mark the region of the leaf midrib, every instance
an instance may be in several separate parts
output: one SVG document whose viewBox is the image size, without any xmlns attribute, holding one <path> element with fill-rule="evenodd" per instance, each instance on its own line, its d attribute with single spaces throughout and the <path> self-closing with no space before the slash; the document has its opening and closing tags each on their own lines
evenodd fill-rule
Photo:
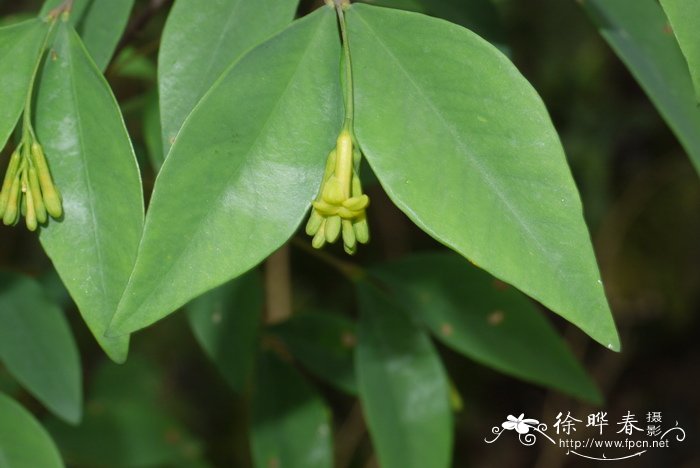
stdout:
<svg viewBox="0 0 700 468">
<path fill-rule="evenodd" d="M 448 132 L 453 138 L 457 145 L 468 157 L 472 164 L 482 176 L 482 180 L 486 182 L 488 186 L 492 188 L 493 192 L 510 213 L 516 222 L 534 243 L 539 251 L 547 258 L 549 258 L 548 251 L 525 221 L 523 217 L 509 201 L 504 195 L 505 191 L 503 189 L 468 148 L 464 144 L 455 128 L 449 123 L 442 112 L 430 98 L 426 95 L 424 90 L 418 85 L 404 66 L 399 58 L 395 55 L 370 24 L 363 18 L 361 12 L 356 15 L 363 22 L 382 47 L 395 63 L 418 93 L 443 123 Z M 559 271 L 559 262 L 555 262 L 557 266 L 555 272 Z M 434 233 L 438 237 L 443 237 L 438 235 Z"/>
<path fill-rule="evenodd" d="M 275 104 L 271 109 L 264 123 L 260 128 L 260 130 L 251 143 L 249 149 L 240 157 L 241 165 L 259 144 L 260 138 L 269 124 L 290 88 L 301 67 L 310 50 L 315 38 L 317 37 L 324 23 L 323 21 L 319 21 L 315 31 L 310 37 L 308 42 L 295 69 Z M 180 250 L 177 259 L 173 261 L 167 269 L 160 277 L 158 281 L 143 300 L 140 304 L 147 304 L 157 291 L 159 291 L 161 286 L 171 275 L 176 266 L 180 264 L 187 255 L 193 244 L 193 241 L 205 226 L 208 219 L 219 210 L 212 210 L 207 212 L 192 234 L 187 241 L 186 245 Z M 239 171 L 233 171 L 231 175 L 227 178 L 225 186 L 230 186 L 232 180 L 240 176 Z M 216 204 L 213 206 L 220 206 L 220 201 L 224 196 L 222 191 L 216 199 Z"/>
</svg>

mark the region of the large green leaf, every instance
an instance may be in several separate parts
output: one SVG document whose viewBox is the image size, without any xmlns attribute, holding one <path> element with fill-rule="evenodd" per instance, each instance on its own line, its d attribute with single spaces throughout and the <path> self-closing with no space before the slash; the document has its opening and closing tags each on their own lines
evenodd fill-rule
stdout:
<svg viewBox="0 0 700 468">
<path fill-rule="evenodd" d="M 509 282 L 583 329 L 586 333 L 612 349 L 619 349 L 619 341 L 604 293 L 576 187 L 570 173 L 559 139 L 539 96 L 503 53 L 465 28 L 419 14 L 357 4 L 347 12 L 356 78 L 356 130 L 359 143 L 390 198 L 422 229 L 499 278 Z"/>
<path fill-rule="evenodd" d="M 654 0 L 588 0 L 580 3 L 589 13 L 598 26 L 602 35 L 634 76 L 678 138 L 690 157 L 697 171 L 700 172 L 700 108 L 696 102 L 692 81 L 688 72 L 688 65 L 673 35 L 668 29 L 667 19 L 659 3 Z M 690 22 L 697 19 L 687 18 Z"/>
<path fill-rule="evenodd" d="M 0 393 L 0 468 L 52 468 L 56 467 L 60 468 L 64 466 L 59 453 L 54 443 L 46 432 L 33 416 L 21 406 L 6 396 Z"/>
<path fill-rule="evenodd" d="M 109 63 L 127 24 L 135 0 L 75 0 L 69 22 L 75 26 L 91 56 L 99 69 L 103 71 Z M 40 13 L 42 17 L 61 4 L 64 0 L 48 0 L 44 5 Z"/>
<path fill-rule="evenodd" d="M 357 387 L 354 370 L 354 352 L 356 341 L 355 323 L 341 316 L 324 313 L 310 313 L 298 314 L 285 322 L 269 330 L 273 335 L 282 340 L 293 356 L 313 373 L 341 390 L 353 395 L 357 393 Z"/>
<path fill-rule="evenodd" d="M 700 102 L 700 29 L 699 25 L 700 17 L 700 3 L 696 0 L 660 0 L 662 6 L 671 24 L 673 32 L 678 40 L 681 49 L 688 63 L 691 75 L 695 87 L 696 97 Z"/>
<path fill-rule="evenodd" d="M 295 23 L 276 37 L 256 48 L 225 73 L 197 107 L 183 128 L 156 182 L 137 262 L 131 280 L 112 325 L 112 333 L 125 333 L 145 327 L 175 310 L 193 298 L 249 270 L 288 240 L 302 220 L 319 186 L 327 153 L 333 146 L 341 125 L 343 106 L 339 83 L 340 48 L 335 17 L 332 8 L 324 7 Z"/>
<path fill-rule="evenodd" d="M 452 443 L 452 427 L 448 380 L 439 357 L 427 335 L 412 324 L 408 316 L 384 294 L 372 286 L 360 283 L 358 287 L 360 315 L 358 346 L 356 352 L 356 366 L 360 396 L 371 436 L 379 458 L 380 465 L 384 468 L 438 468 L 450 466 Z"/>
<path fill-rule="evenodd" d="M 61 310 L 47 298 L 39 284 L 30 279 L 15 275 L 0 273 L 0 360 L 11 374 L 29 391 L 58 416 L 72 423 L 76 423 L 80 420 L 82 412 L 82 378 L 79 354 L 69 326 Z"/>
<path fill-rule="evenodd" d="M 107 338 L 103 335 L 116 309 L 134 263 L 143 223 L 143 200 L 140 177 L 134 154 L 117 104 L 105 80 L 90 58 L 73 28 L 66 24 L 60 24 L 54 44 L 52 58 L 46 61 L 39 86 L 36 108 L 36 127 L 39 139 L 44 146 L 55 181 L 63 196 L 64 216 L 61 221 L 50 221 L 48 227 L 41 231 L 40 239 L 95 337 L 112 359 L 122 362 L 126 357 L 129 337 Z"/>
<path fill-rule="evenodd" d="M 187 308 L 189 321 L 197 340 L 231 386 L 238 391 L 242 391 L 248 381 L 257 347 L 264 298 L 262 281 L 258 271 L 254 270 L 246 274 L 206 293 L 188 304 Z"/>
<path fill-rule="evenodd" d="M 46 426 L 60 448 L 70 466 L 115 468 L 134 467 L 171 467 L 182 466 L 201 457 L 200 444 L 171 412 L 165 402 L 164 396 L 170 396 L 172 391 L 165 383 L 167 379 L 155 368 L 138 356 L 131 356 L 126 364 L 118 366 L 105 361 L 94 373 L 89 391 L 84 420 L 80 426 L 69 426 L 57 420 L 47 420 Z"/>
<path fill-rule="evenodd" d="M 18 24 L 0 28 L 0 149 L 4 146 L 15 127 L 20 116 L 30 85 L 33 70 L 39 58 L 41 47 L 48 30 L 48 25 L 40 20 L 30 20 Z M 1 167 L 0 173 L 4 175 L 5 168 Z"/>
<path fill-rule="evenodd" d="M 237 60 L 248 50 L 282 29 L 293 20 L 299 0 L 178 0 L 173 7 L 165 27 L 159 55 L 159 85 L 162 119 L 164 150 L 168 151 L 186 118 L 204 94 L 231 63 Z"/>
<path fill-rule="evenodd" d="M 333 466 L 333 460 L 330 418 L 330 411 L 320 397 L 295 369 L 271 354 L 265 353 L 259 359 L 253 404 L 253 419 L 251 431 L 251 446 L 254 463 L 257 468 L 281 467 L 286 468 L 329 468 Z"/>
<path fill-rule="evenodd" d="M 447 253 L 433 253 L 416 255 L 376 267 L 372 271 L 385 285 L 390 287 L 395 297 L 417 321 L 425 323 L 435 336 L 459 352 L 481 363 L 517 377 L 556 388 L 573 395 L 597 403 L 601 401 L 600 393 L 549 323 L 526 297 L 473 266 L 455 254 Z"/>
</svg>

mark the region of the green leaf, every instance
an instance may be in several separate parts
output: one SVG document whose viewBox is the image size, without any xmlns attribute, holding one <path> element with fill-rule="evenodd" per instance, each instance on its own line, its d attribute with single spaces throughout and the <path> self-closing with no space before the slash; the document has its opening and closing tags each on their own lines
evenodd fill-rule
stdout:
<svg viewBox="0 0 700 468">
<path fill-rule="evenodd" d="M 164 151 L 169 150 L 184 121 L 204 94 L 229 66 L 246 52 L 285 27 L 293 20 L 299 0 L 177 0 L 166 23 L 159 55 L 159 88 L 161 101 Z"/>
<path fill-rule="evenodd" d="M 201 445 L 171 413 L 164 401 L 173 391 L 164 384 L 168 379 L 139 356 L 132 356 L 126 364 L 119 366 L 106 362 L 94 373 L 83 423 L 77 427 L 69 426 L 57 420 L 48 420 L 46 425 L 68 462 L 73 466 L 86 466 L 112 468 L 158 466 L 174 467 L 183 462 L 196 460 L 201 457 Z"/>
<path fill-rule="evenodd" d="M 19 120 L 30 85 L 33 71 L 38 60 L 43 42 L 48 30 L 48 25 L 37 19 L 27 21 L 14 25 L 0 28 L 0 104 L 0 149 L 4 146 Z M 4 166 L 1 171 L 4 175 Z"/>
<path fill-rule="evenodd" d="M 76 24 L 80 19 L 88 7 L 90 3 L 97 0 L 74 0 L 71 10 L 69 21 L 72 24 Z M 39 16 L 43 18 L 57 8 L 61 6 L 65 3 L 65 0 L 46 0 L 43 5 L 40 11 Z"/>
<path fill-rule="evenodd" d="M 53 47 L 55 53 L 45 64 L 36 101 L 36 129 L 40 141 L 44 146 L 55 182 L 63 197 L 64 217 L 60 222 L 52 221 L 40 234 L 41 242 L 97 340 L 113 360 L 122 361 L 127 357 L 128 337 L 106 338 L 104 334 L 126 285 L 134 262 L 143 224 L 143 200 L 140 177 L 134 154 L 117 104 L 105 80 L 90 58 L 71 26 L 61 23 Z"/>
<path fill-rule="evenodd" d="M 700 19 L 700 3 L 696 0 L 659 0 L 671 24 L 672 30 L 688 63 L 691 75 L 695 87 L 696 97 L 700 102 L 700 29 L 697 24 Z"/>
<path fill-rule="evenodd" d="M 440 359 L 427 335 L 414 326 L 401 309 L 385 295 L 369 284 L 359 283 L 358 288 L 360 316 L 358 345 L 356 353 L 356 367 L 360 396 L 371 436 L 378 455 L 380 465 L 384 468 L 438 468 L 450 466 L 452 443 L 452 423 L 449 396 L 449 383 Z"/>
<path fill-rule="evenodd" d="M 64 466 L 59 453 L 54 443 L 44 429 L 28 411 L 5 395 L 0 394 L 0 466 L 4 468 L 31 468 L 35 467 L 48 468 L 60 467 Z"/>
<path fill-rule="evenodd" d="M 76 28 L 95 63 L 100 70 L 104 71 L 109 64 L 128 22 L 129 17 L 134 4 L 134 0 L 92 0 L 76 24 Z"/>
<path fill-rule="evenodd" d="M 598 26 L 601 34 L 628 68 L 687 151 L 696 170 L 700 173 L 700 108 L 696 103 L 692 80 L 688 72 L 688 65 L 676 41 L 668 28 L 667 20 L 661 7 L 656 0 L 588 0 L 580 3 L 587 11 Z"/>
<path fill-rule="evenodd" d="M 251 269 L 288 240 L 300 224 L 319 186 L 326 158 L 340 130 L 343 106 L 339 82 L 340 47 L 335 16 L 331 8 L 324 7 L 298 21 L 276 37 L 253 50 L 226 73 L 203 99 L 185 124 L 156 182 L 137 262 L 131 280 L 112 325 L 111 333 L 127 333 L 144 327 L 165 316 L 195 297 Z"/>
<path fill-rule="evenodd" d="M 437 338 L 464 355 L 502 372 L 533 382 L 549 386 L 595 403 L 600 403 L 602 398 L 598 390 L 549 323 L 525 296 L 469 264 L 464 259 L 449 253 L 416 254 L 375 268 L 371 272 L 391 289 L 395 297 L 416 320 L 425 324 Z"/>
<path fill-rule="evenodd" d="M 39 284 L 32 280 L 16 275 L 0 273 L 0 359 L 10 373 L 30 392 L 53 412 L 68 422 L 76 423 L 80 420 L 82 412 L 82 377 L 79 353 L 70 328 L 61 310 L 47 298 Z"/>
<path fill-rule="evenodd" d="M 341 316 L 324 313 L 304 313 L 293 317 L 289 320 L 269 330 L 271 334 L 282 340 L 294 357 L 313 373 L 339 389 L 353 395 L 357 394 L 357 385 L 354 370 L 354 350 L 356 343 L 356 336 L 355 323 Z"/>
<path fill-rule="evenodd" d="M 81 36 L 86 48 L 100 70 L 104 71 L 109 63 L 127 24 L 132 9 L 134 4 L 134 0 L 75 0 L 68 22 L 73 25 Z M 39 13 L 42 18 L 62 4 L 64 0 L 47 0 Z"/>
<path fill-rule="evenodd" d="M 281 467 L 298 468 L 329 468 L 333 466 L 330 411 L 323 401 L 296 370 L 273 355 L 266 353 L 259 358 L 253 407 L 253 419 L 251 431 L 251 446 L 254 463 L 257 468 Z"/>
<path fill-rule="evenodd" d="M 243 391 L 248 381 L 257 347 L 264 298 L 262 281 L 259 272 L 254 270 L 242 276 L 204 294 L 187 305 L 189 322 L 199 343 L 230 385 L 237 391 Z"/>
<path fill-rule="evenodd" d="M 476 33 L 496 46 L 503 51 L 507 51 L 504 28 L 498 10 L 492 0 L 366 0 L 363 2 L 381 6 L 395 8 L 426 14 L 453 22 L 465 27 Z"/>
<path fill-rule="evenodd" d="M 583 219 L 580 199 L 555 130 L 540 97 L 506 57 L 493 46 L 464 28 L 418 14 L 357 4 L 347 12 L 356 78 L 356 132 L 360 145 L 390 198 L 423 230 L 504 281 L 509 282 L 583 329 L 586 333 L 612 349 L 619 349 L 619 341 L 604 293 L 589 236 Z"/>
</svg>

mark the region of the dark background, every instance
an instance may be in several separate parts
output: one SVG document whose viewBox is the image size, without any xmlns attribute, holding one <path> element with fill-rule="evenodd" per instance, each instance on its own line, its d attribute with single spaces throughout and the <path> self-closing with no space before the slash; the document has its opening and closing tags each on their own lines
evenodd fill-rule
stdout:
<svg viewBox="0 0 700 468">
<path fill-rule="evenodd" d="M 439 348 L 465 404 L 456 416 L 455 467 L 527 467 L 592 466 L 596 464 L 548 447 L 542 440 L 532 447 L 523 447 L 508 433 L 494 445 L 483 442 L 507 415 L 523 413 L 551 425 L 560 410 L 581 418 L 600 409 L 608 412 L 611 428 L 627 410 L 635 413 L 643 428 L 647 411 L 662 411 L 666 427 L 678 422 L 686 430 L 687 440 L 614 466 L 700 467 L 697 439 L 700 432 L 700 339 L 700 180 L 678 142 L 624 66 L 608 47 L 581 8 L 572 0 L 499 0 L 504 40 L 516 65 L 542 95 L 562 139 L 579 188 L 607 292 L 622 337 L 623 353 L 610 353 L 553 314 L 548 314 L 602 388 L 607 399 L 602 408 L 595 408 L 481 367 L 446 349 Z M 87 391 L 87 412 L 101 410 L 89 391 L 97 374 L 115 372 L 124 386 L 150 389 L 174 423 L 160 441 L 181 453 L 187 466 L 248 466 L 246 396 L 235 396 L 202 353 L 180 313 L 135 336 L 129 363 L 121 368 L 108 362 L 85 327 L 33 234 L 3 227 L 0 231 L 0 268 L 32 275 L 44 282 L 64 304 L 81 348 Z M 141 162 L 147 193 L 154 183 L 141 128 L 146 101 L 153 98 L 158 40 L 171 2 L 140 0 L 134 12 L 120 51 L 133 50 L 137 59 L 114 63 L 106 73 L 122 107 Z M 378 186 L 369 189 L 374 202 L 370 215 L 376 239 L 354 261 L 367 264 L 418 250 L 440 248 L 390 203 Z M 334 271 L 301 250 L 292 250 L 295 309 L 331 307 L 355 315 L 351 287 Z M 340 466 L 373 466 L 372 451 L 359 411 L 353 409 L 353 400 L 317 383 L 333 406 Z M 0 367 L 0 388 L 10 391 L 44 419 L 51 420 L 39 404 L 15 387 Z M 40 1 L 0 1 L 0 16 L 38 11 Z M 113 434 L 95 438 L 106 467 L 116 444 Z M 77 466 L 96 466 L 91 462 L 68 449 L 67 460 Z M 49 428 L 60 433 L 60 424 L 48 421 Z M 303 2 L 302 11 L 313 9 L 312 2 Z"/>
</svg>

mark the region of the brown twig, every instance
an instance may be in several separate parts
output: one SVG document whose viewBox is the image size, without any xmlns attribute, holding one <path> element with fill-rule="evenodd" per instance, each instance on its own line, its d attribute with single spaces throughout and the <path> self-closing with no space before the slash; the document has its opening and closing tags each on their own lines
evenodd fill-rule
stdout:
<svg viewBox="0 0 700 468">
<path fill-rule="evenodd" d="M 269 257 L 265 263 L 266 307 L 266 324 L 277 324 L 285 321 L 292 315 L 292 295 L 289 247 L 285 245 Z"/>
</svg>

